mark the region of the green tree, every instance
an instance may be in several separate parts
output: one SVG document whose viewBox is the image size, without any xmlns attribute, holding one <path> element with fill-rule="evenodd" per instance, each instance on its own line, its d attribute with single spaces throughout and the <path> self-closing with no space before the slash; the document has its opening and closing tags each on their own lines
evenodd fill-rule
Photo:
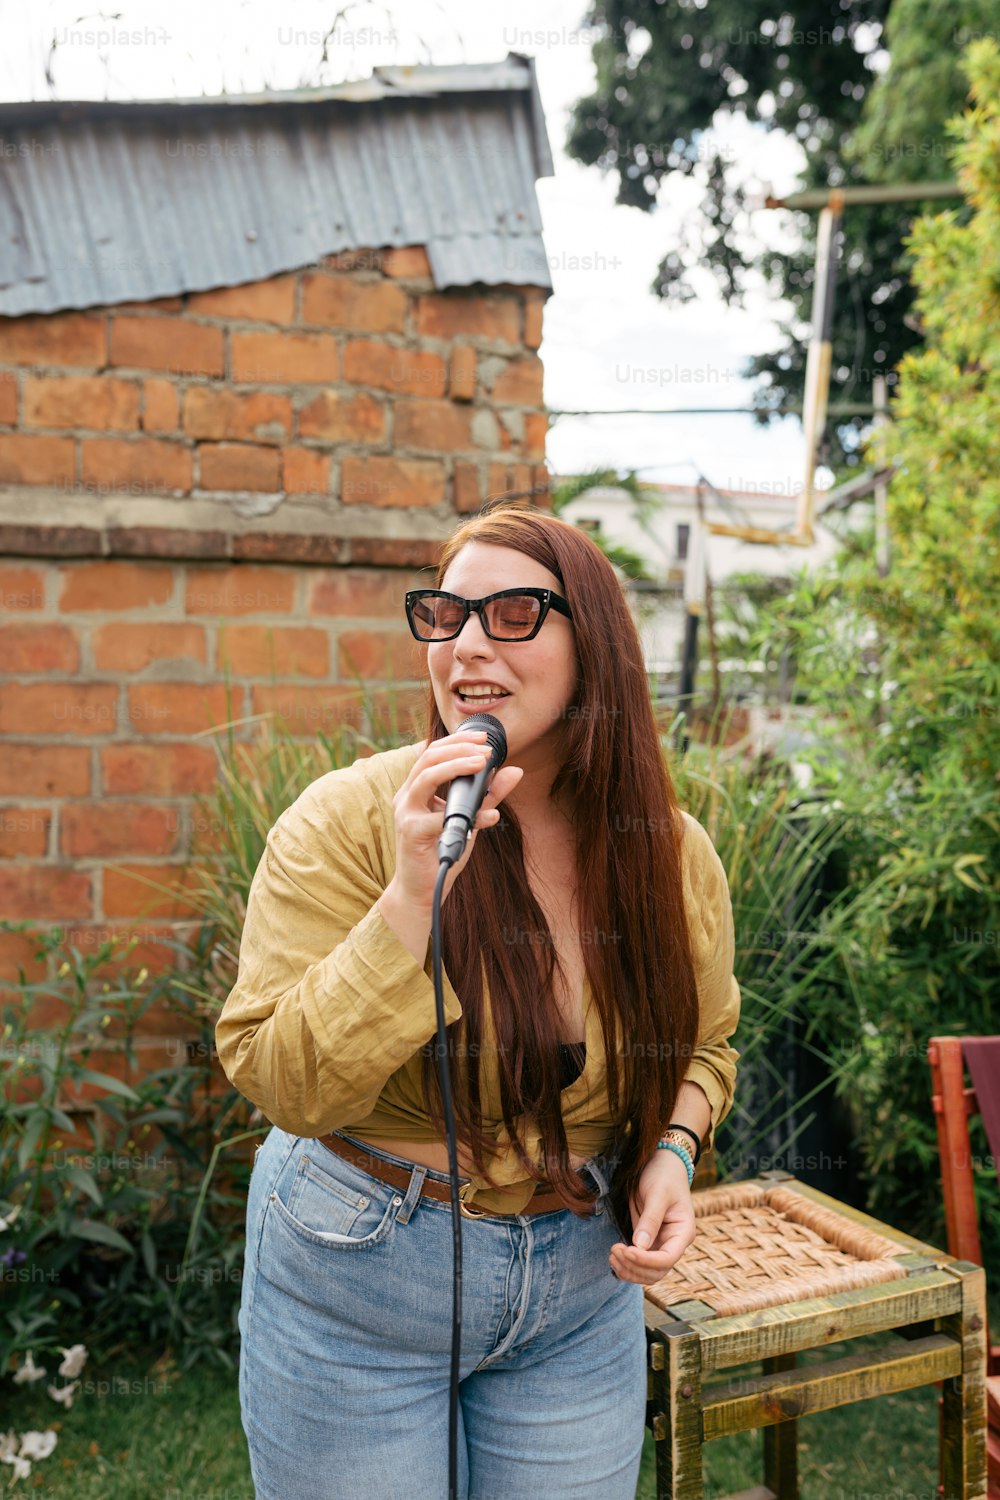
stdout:
<svg viewBox="0 0 1000 1500">
<path fill-rule="evenodd" d="M 846 832 L 844 882 L 863 889 L 878 869 L 886 876 L 880 895 L 862 903 L 843 953 L 840 982 L 809 996 L 808 1032 L 825 1054 L 843 1057 L 838 1086 L 856 1121 L 855 1148 L 868 1176 L 868 1208 L 938 1242 L 943 1231 L 926 1043 L 932 1035 L 995 1032 L 1000 918 L 1000 736 L 1000 624 L 995 603 L 1000 564 L 1000 48 L 990 39 L 970 45 L 963 65 L 972 85 L 973 106 L 949 128 L 966 207 L 921 217 L 904 243 L 913 260 L 914 309 L 925 344 L 902 358 L 891 427 L 870 439 L 869 457 L 896 465 L 886 501 L 892 561 L 884 578 L 873 563 L 873 531 L 851 537 L 836 564 L 797 582 L 784 598 L 763 610 L 750 648 L 773 671 L 786 653 L 795 661 L 797 702 L 817 710 L 816 795 L 841 810 Z M 989 1148 L 976 1122 L 971 1152 L 979 1185 L 986 1263 L 1000 1252 L 1000 1220 Z"/>
<path fill-rule="evenodd" d="M 739 306 L 761 275 L 772 292 L 790 302 L 793 316 L 780 323 L 783 346 L 749 360 L 745 373 L 760 380 L 755 400 L 760 420 L 802 399 L 806 353 L 800 330 L 810 313 L 814 275 L 816 215 L 797 214 L 802 248 L 792 255 L 767 250 L 754 241 L 744 186 L 706 134 L 716 117 L 743 115 L 763 131 L 783 132 L 800 142 L 806 158 L 802 187 L 871 182 L 939 180 L 948 177 L 944 121 L 963 106 L 966 87 L 957 62 L 961 38 L 997 26 L 997 0 L 840 0 L 839 11 L 823 0 L 774 5 L 764 0 L 595 0 L 586 19 L 602 33 L 593 45 L 597 87 L 573 109 L 567 144 L 572 157 L 618 173 L 617 202 L 651 211 L 662 181 L 675 173 L 692 177 L 703 163 L 706 188 L 701 212 L 687 225 L 680 243 L 666 250 L 652 289 L 665 300 L 686 301 L 696 295 L 689 272 L 697 264 L 713 271 L 725 303 Z M 884 370 L 891 385 L 895 364 L 917 340 L 903 238 L 919 204 L 852 207 L 844 215 L 834 330 L 830 402 L 869 400 L 873 373 Z M 836 422 L 821 456 L 835 467 L 856 462 L 862 418 Z M 887 45 L 891 62 L 882 73 Z"/>
</svg>

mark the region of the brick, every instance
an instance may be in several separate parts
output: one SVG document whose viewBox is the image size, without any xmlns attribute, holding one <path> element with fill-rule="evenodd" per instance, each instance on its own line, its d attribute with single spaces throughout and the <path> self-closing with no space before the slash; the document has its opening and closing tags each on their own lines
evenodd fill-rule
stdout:
<svg viewBox="0 0 1000 1500">
<path fill-rule="evenodd" d="M 405 568 L 435 568 L 439 559 L 444 543 L 441 539 L 401 538 L 373 536 L 355 536 L 350 539 L 350 559 L 353 564 L 376 567 Z"/>
<path fill-rule="evenodd" d="M 6 682 L 0 696 L 0 733 L 18 736 L 57 735 L 97 736 L 110 734 L 115 730 L 118 690 L 114 685 L 53 682 L 26 684 Z"/>
<path fill-rule="evenodd" d="M 434 586 L 428 578 L 415 573 L 362 571 L 353 568 L 331 570 L 320 575 L 311 582 L 306 611 L 311 615 L 384 618 L 399 621 L 403 618 L 403 599 L 406 591 L 413 588 Z"/>
<path fill-rule="evenodd" d="M 439 354 L 402 348 L 372 340 L 348 340 L 344 355 L 344 375 L 346 380 L 354 385 L 370 386 L 396 393 L 437 397 L 443 396 L 447 385 L 445 363 Z"/>
<path fill-rule="evenodd" d="M 488 499 L 507 492 L 512 487 L 509 471 L 505 464 L 491 463 L 488 468 L 487 485 Z"/>
<path fill-rule="evenodd" d="M 290 571 L 273 567 L 233 566 L 226 568 L 193 567 L 188 569 L 185 608 L 186 614 L 208 614 L 225 616 L 252 613 L 266 614 L 290 612 L 294 606 L 295 592 L 295 575 Z"/>
<path fill-rule="evenodd" d="M 255 530 L 233 535 L 231 539 L 231 557 L 236 560 L 303 563 L 313 567 L 320 565 L 338 563 L 345 548 L 349 551 L 350 540 L 343 541 L 329 534 L 301 532 L 272 532 Z"/>
<path fill-rule="evenodd" d="M 475 337 L 517 345 L 520 341 L 520 305 L 517 296 L 505 294 L 479 295 L 456 289 L 445 292 L 431 292 L 418 297 L 416 305 L 416 330 L 422 336 L 446 339 Z"/>
<path fill-rule="evenodd" d="M 382 267 L 384 274 L 399 279 L 431 278 L 432 273 L 426 250 L 421 244 L 412 246 L 392 247 L 383 251 L 382 260 Z"/>
<path fill-rule="evenodd" d="M 386 438 L 386 406 L 374 397 L 364 392 L 346 394 L 329 390 L 320 393 L 300 411 L 298 419 L 298 432 L 301 437 L 314 437 L 333 442 L 381 444 Z"/>
<path fill-rule="evenodd" d="M 148 682 L 134 685 L 128 689 L 127 720 L 134 733 L 158 735 L 194 735 L 225 725 L 228 720 L 226 685 Z"/>
<path fill-rule="evenodd" d="M 494 402 L 498 404 L 508 403 L 516 405 L 539 407 L 543 404 L 543 365 L 537 355 L 531 354 L 511 360 L 504 371 L 496 379 L 492 392 Z"/>
<path fill-rule="evenodd" d="M 135 863 L 110 866 L 103 873 L 103 909 L 105 917 L 138 916 L 150 919 L 185 920 L 198 918 L 198 906 L 190 899 L 185 899 L 185 890 L 191 891 L 192 873 L 190 867 L 183 865 Z M 154 884 L 168 889 L 156 891 Z"/>
<path fill-rule="evenodd" d="M 131 431 L 137 429 L 139 414 L 139 387 L 135 382 L 100 376 L 61 376 L 39 377 L 27 376 L 24 383 L 23 400 L 23 425 L 31 427 Z"/>
<path fill-rule="evenodd" d="M 404 686 L 394 685 L 389 689 L 373 686 L 366 688 L 366 701 L 369 708 L 373 738 L 380 740 L 384 732 L 401 737 L 402 742 L 415 741 L 424 737 L 428 720 L 428 702 L 429 690 L 427 686 Z"/>
<path fill-rule="evenodd" d="M 164 605 L 168 602 L 173 588 L 174 573 L 171 567 L 148 563 L 137 563 L 115 560 L 103 560 L 62 566 L 63 586 L 58 606 L 63 612 L 98 610 L 108 611 L 141 609 Z"/>
<path fill-rule="evenodd" d="M 291 433 L 292 411 L 290 399 L 286 396 L 261 392 L 238 392 L 226 387 L 199 386 L 187 388 L 184 401 L 184 428 L 192 437 L 217 440 L 228 439 L 255 441 L 262 444 L 283 442 Z"/>
<path fill-rule="evenodd" d="M 531 483 L 534 494 L 534 504 L 541 507 L 551 508 L 551 476 L 546 466 L 542 465 L 533 466 L 531 470 Z"/>
<path fill-rule="evenodd" d="M 191 312 L 205 315 L 273 324 L 291 324 L 294 320 L 296 275 L 292 273 L 261 281 L 190 294 L 188 298 L 188 308 Z"/>
<path fill-rule="evenodd" d="M 477 465 L 470 462 L 456 462 L 454 470 L 453 492 L 455 508 L 459 513 L 468 513 L 478 511 L 482 502 L 481 484 Z"/>
<path fill-rule="evenodd" d="M 17 425 L 17 386 L 15 378 L 11 373 L 0 374 L 0 425 Z"/>
<path fill-rule="evenodd" d="M 163 379 L 148 379 L 143 382 L 144 402 L 141 423 L 143 430 L 151 432 L 173 432 L 177 430 L 179 417 L 179 393 L 177 387 L 170 381 Z"/>
<path fill-rule="evenodd" d="M 457 406 L 448 401 L 414 401 L 396 401 L 394 408 L 394 448 L 414 448 L 427 452 L 445 452 L 464 451 L 473 446 L 472 427 L 472 413 L 469 408 Z"/>
<path fill-rule="evenodd" d="M 51 796 L 59 798 L 89 795 L 91 789 L 90 766 L 91 751 L 87 748 L 15 743 L 8 740 L 0 744 L 0 795 L 18 795 L 26 797 L 42 797 Z"/>
<path fill-rule="evenodd" d="M 143 436 L 137 440 L 86 438 L 81 441 L 81 482 L 84 487 L 102 492 L 123 489 L 135 494 L 166 491 L 186 494 L 191 491 L 193 467 L 191 450 L 179 443 Z"/>
<path fill-rule="evenodd" d="M 523 318 L 523 332 L 522 341 L 528 349 L 537 349 L 542 342 L 543 330 L 544 296 L 540 295 L 527 295 L 524 303 Z"/>
<path fill-rule="evenodd" d="M 46 921 L 58 921 L 69 918 L 85 918 L 92 914 L 91 876 L 87 873 L 72 871 L 61 866 L 40 864 L 0 866 L 0 910 L 9 921 L 27 921 L 41 917 Z"/>
<path fill-rule="evenodd" d="M 102 787 L 106 795 L 141 796 L 175 796 L 209 792 L 217 780 L 217 758 L 214 750 L 207 746 L 173 743 L 146 745 L 129 743 L 108 745 L 100 751 Z"/>
<path fill-rule="evenodd" d="M 300 447 L 287 447 L 282 452 L 283 469 L 282 488 L 286 494 L 315 494 L 328 495 L 330 491 L 330 456 L 317 450 Z"/>
<path fill-rule="evenodd" d="M 113 366 L 147 370 L 160 370 L 183 375 L 223 376 L 225 369 L 224 338 L 222 329 L 176 317 L 116 317 L 112 321 L 110 345 L 110 362 Z"/>
<path fill-rule="evenodd" d="M 74 313 L 63 313 L 17 318 L 0 318 L 0 364 L 102 368 L 106 362 L 106 318 Z"/>
<path fill-rule="evenodd" d="M 115 557 L 198 559 L 225 559 L 230 557 L 231 535 L 221 530 L 208 531 L 203 529 L 172 526 L 142 526 L 134 524 L 122 526 L 108 525 L 104 531 L 109 554 Z"/>
<path fill-rule="evenodd" d="M 340 357 L 338 340 L 335 336 L 321 333 L 263 333 L 235 333 L 231 334 L 232 356 L 232 377 L 233 381 L 259 384 L 282 383 L 327 383 L 340 379 Z"/>
<path fill-rule="evenodd" d="M 202 490 L 223 491 L 252 491 L 274 493 L 280 489 L 281 456 L 277 449 L 258 445 L 227 443 L 210 444 L 202 442 L 199 446 L 200 472 L 199 486 Z"/>
<path fill-rule="evenodd" d="M 476 389 L 477 355 L 474 348 L 467 344 L 456 344 L 451 352 L 449 394 L 452 400 L 471 401 L 474 397 Z"/>
<path fill-rule="evenodd" d="M 516 494 L 523 495 L 531 489 L 532 483 L 531 467 L 526 464 L 520 463 L 512 465 L 511 474 L 511 485 Z"/>
<path fill-rule="evenodd" d="M 5 612 L 41 610 L 44 606 L 45 599 L 44 576 L 39 570 L 27 567 L 0 565 L 0 610 Z"/>
<path fill-rule="evenodd" d="M 182 296 L 170 296 L 136 302 L 114 304 L 113 311 L 120 314 L 131 313 L 144 315 L 151 312 L 158 312 L 163 313 L 181 311 L 184 305 Z"/>
<path fill-rule="evenodd" d="M 97 670 L 128 673 L 140 672 L 152 664 L 160 662 L 208 662 L 204 628 L 193 624 L 145 624 L 130 622 L 108 624 L 94 630 L 92 644 L 94 664 Z"/>
<path fill-rule="evenodd" d="M 356 687 L 325 684 L 315 687 L 296 684 L 260 684 L 252 687 L 252 713 L 273 715 L 293 736 L 313 738 L 322 732 L 331 733 L 343 724 L 361 727 L 362 705 Z"/>
<path fill-rule="evenodd" d="M 46 855 L 52 818 L 52 808 L 30 807 L 21 803 L 0 806 L 0 859 L 33 858 L 40 859 Z"/>
<path fill-rule="evenodd" d="M 79 669 L 79 646 L 74 633 L 64 625 L 19 624 L 0 626 L 0 670 L 12 674 L 28 674 L 58 671 L 73 673 Z"/>
<path fill-rule="evenodd" d="M 23 971 L 25 983 L 36 983 L 46 978 L 46 966 L 44 957 L 38 958 L 39 940 L 30 933 L 6 932 L 0 931 L 0 978 L 15 984 L 21 983 L 19 975 Z"/>
<path fill-rule="evenodd" d="M 163 855 L 174 852 L 179 846 L 181 834 L 180 819 L 177 809 L 143 802 L 131 803 L 116 800 L 112 802 L 65 803 L 61 809 L 60 826 L 60 852 L 64 858 L 95 857 L 142 854 Z"/>
<path fill-rule="evenodd" d="M 357 673 L 361 678 L 416 678 L 422 676 L 426 663 L 426 653 L 410 634 L 408 628 L 400 630 L 371 631 L 361 630 L 343 632 L 338 639 L 338 674 L 341 680 L 353 679 Z"/>
<path fill-rule="evenodd" d="M 239 678 L 304 676 L 321 677 L 327 675 L 329 664 L 329 645 L 326 632 L 319 629 L 247 625 L 227 625 L 220 631 L 219 648 L 220 672 L 225 662 Z"/>
<path fill-rule="evenodd" d="M 444 470 L 441 463 L 424 459 L 397 459 L 393 457 L 366 456 L 361 458 L 348 457 L 343 460 L 340 499 L 342 504 L 365 504 L 381 508 L 398 507 L 433 507 L 444 498 Z"/>
<path fill-rule="evenodd" d="M 324 257 L 320 263 L 323 269 L 341 273 L 360 271 L 369 271 L 382 272 L 384 253 L 381 249 L 369 247 L 358 247 L 338 251 Z"/>
<path fill-rule="evenodd" d="M 307 325 L 317 325 L 349 329 L 356 332 L 404 332 L 408 297 L 404 290 L 390 282 L 363 282 L 349 276 L 333 276 L 319 272 L 304 273 L 300 322 Z"/>
<path fill-rule="evenodd" d="M 75 477 L 75 442 L 74 438 L 30 435 L 19 433 L 0 433 L 0 482 L 15 484 L 49 484 L 67 487 L 72 485 Z"/>
<path fill-rule="evenodd" d="M 549 419 L 545 412 L 531 412 L 525 414 L 525 429 L 524 448 L 525 458 L 544 458 Z"/>
</svg>

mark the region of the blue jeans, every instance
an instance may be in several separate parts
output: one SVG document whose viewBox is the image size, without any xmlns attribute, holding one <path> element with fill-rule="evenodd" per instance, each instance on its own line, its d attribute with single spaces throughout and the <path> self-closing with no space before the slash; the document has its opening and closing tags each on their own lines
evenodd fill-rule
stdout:
<svg viewBox="0 0 1000 1500">
<path fill-rule="evenodd" d="M 246 1249 L 240 1313 L 239 1394 L 257 1500 L 447 1500 L 453 1273 L 452 1204 L 420 1195 L 424 1175 L 447 1184 L 449 1177 L 357 1142 L 374 1156 L 413 1170 L 407 1190 L 396 1189 L 309 1139 L 294 1137 L 274 1127 L 257 1153 L 249 1186 Z M 568 1211 L 461 1219 L 463 1280 L 458 1432 L 458 1479 L 460 1500 L 634 1500 L 645 1427 L 646 1359 L 642 1285 L 616 1280 L 609 1265 L 610 1248 L 620 1239 L 609 1209 L 602 1159 L 594 1156 L 585 1168 L 602 1194 L 592 1217 Z"/>
</svg>

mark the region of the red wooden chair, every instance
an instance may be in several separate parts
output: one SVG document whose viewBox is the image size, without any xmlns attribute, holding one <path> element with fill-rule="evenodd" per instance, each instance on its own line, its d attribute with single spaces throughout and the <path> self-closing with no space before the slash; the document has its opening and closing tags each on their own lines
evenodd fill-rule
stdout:
<svg viewBox="0 0 1000 1500">
<path fill-rule="evenodd" d="M 957 1258 L 983 1265 L 971 1156 L 968 1119 L 980 1112 L 1000 1180 L 1000 1037 L 931 1037 L 927 1051 L 932 1081 L 932 1101 L 937 1129 L 949 1253 Z M 988 1500 L 1000 1500 L 1000 1345 L 992 1345 L 987 1321 L 987 1350 Z M 971 1088 L 964 1083 L 966 1066 L 973 1082 Z"/>
</svg>

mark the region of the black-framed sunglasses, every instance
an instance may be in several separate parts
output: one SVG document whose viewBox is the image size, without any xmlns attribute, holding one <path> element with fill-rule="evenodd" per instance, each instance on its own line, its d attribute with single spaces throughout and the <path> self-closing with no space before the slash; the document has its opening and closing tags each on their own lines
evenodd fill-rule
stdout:
<svg viewBox="0 0 1000 1500">
<path fill-rule="evenodd" d="M 472 611 L 477 613 L 485 633 L 490 639 L 500 642 L 530 640 L 538 633 L 551 607 L 572 620 L 572 615 L 566 599 L 549 589 L 538 587 L 506 589 L 479 599 L 468 599 L 442 590 L 422 589 L 408 591 L 405 596 L 406 617 L 412 634 L 419 641 L 425 642 L 450 640 L 459 635 Z"/>
</svg>

